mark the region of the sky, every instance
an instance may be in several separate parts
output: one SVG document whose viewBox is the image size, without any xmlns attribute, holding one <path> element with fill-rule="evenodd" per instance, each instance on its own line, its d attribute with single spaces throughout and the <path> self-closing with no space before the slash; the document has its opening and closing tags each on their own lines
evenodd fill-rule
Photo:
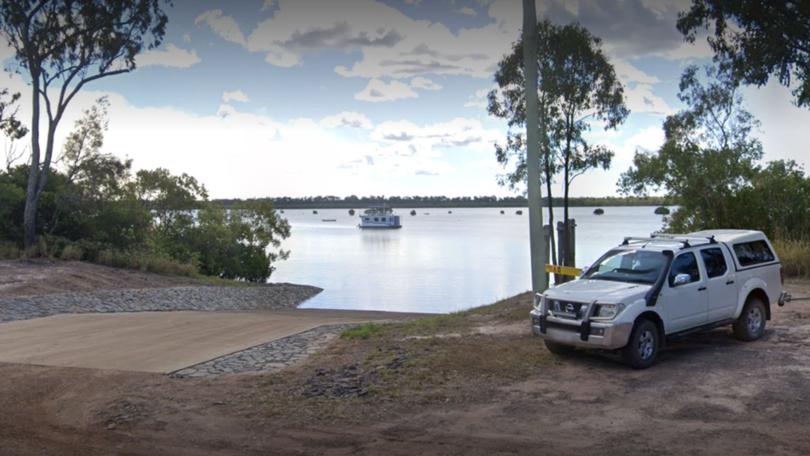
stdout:
<svg viewBox="0 0 810 456">
<path fill-rule="evenodd" d="M 505 140 L 506 125 L 487 114 L 485 99 L 498 63 L 519 37 L 522 21 L 520 0 L 245 0 L 240 2 L 176 0 L 168 10 L 169 24 L 161 47 L 138 55 L 136 71 L 91 82 L 73 102 L 57 133 L 57 148 L 82 111 L 103 95 L 110 101 L 109 126 L 102 151 L 133 159 L 135 169 L 167 168 L 176 173 L 187 172 L 205 184 L 213 198 L 333 195 L 515 195 L 515 191 L 499 186 L 497 176 L 507 172 L 495 160 L 494 143 Z M 588 140 L 611 148 L 616 153 L 611 170 L 590 172 L 575 180 L 571 196 L 615 196 L 619 175 L 630 167 L 635 150 L 654 150 L 663 142 L 662 121 L 682 107 L 676 97 L 679 77 L 686 65 L 709 63 L 711 54 L 704 40 L 688 45 L 674 26 L 679 12 L 688 9 L 688 2 L 659 0 L 553 0 L 537 2 L 538 17 L 562 24 L 578 21 L 603 41 L 603 47 L 623 84 L 630 116 L 617 130 L 593 129 Z M 761 88 L 745 88 L 746 107 L 759 119 L 766 160 L 789 158 L 806 165 L 810 156 L 804 146 L 810 110 L 793 107 L 789 90 L 773 83 Z M 31 90 L 24 77 L 9 71 L 0 81 L 0 85 L 23 94 L 18 115 L 28 121 Z M 9 66 L 12 51 L 2 44 L 0 58 Z M 25 149 L 25 138 L 14 147 Z"/>
</svg>

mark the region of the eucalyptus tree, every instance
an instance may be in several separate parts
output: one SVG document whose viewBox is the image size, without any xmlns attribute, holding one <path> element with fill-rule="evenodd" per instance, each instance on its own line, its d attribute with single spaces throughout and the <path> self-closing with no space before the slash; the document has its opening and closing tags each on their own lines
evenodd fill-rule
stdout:
<svg viewBox="0 0 810 456">
<path fill-rule="evenodd" d="M 99 79 L 132 71 L 135 67 L 135 56 L 144 49 L 158 46 L 164 37 L 167 17 L 161 8 L 165 2 L 159 0 L 17 0 L 0 2 L 0 33 L 14 52 L 15 70 L 28 77 L 31 89 L 31 156 L 24 215 L 24 243 L 27 248 L 35 244 L 37 225 L 37 206 L 51 170 L 56 130 L 69 104 L 86 84 Z M 44 105 L 44 132 L 40 131 Z"/>
<path fill-rule="evenodd" d="M 760 124 L 743 106 L 736 77 L 714 67 L 707 67 L 702 76 L 697 66 L 689 66 L 681 77 L 679 99 L 688 107 L 664 120 L 665 141 L 658 151 L 636 153 L 632 167 L 622 175 L 619 184 L 623 193 L 645 194 L 649 191 L 664 191 L 681 206 L 669 219 L 669 228 L 678 231 L 689 231 L 706 228 L 731 227 L 743 220 L 739 212 L 747 209 L 737 201 L 740 193 L 751 185 L 759 170 L 757 163 L 763 156 L 762 144 L 752 134 Z"/>
<path fill-rule="evenodd" d="M 694 42 L 699 31 L 710 30 L 708 41 L 715 54 L 716 61 L 746 83 L 762 86 L 774 75 L 783 86 L 793 87 L 796 105 L 810 107 L 810 2 L 803 0 L 774 1 L 752 0 L 693 0 L 690 9 L 679 16 L 677 26 L 689 42 Z"/>
<path fill-rule="evenodd" d="M 568 233 L 570 189 L 576 177 L 595 167 L 609 168 L 614 153 L 604 147 L 592 145 L 585 138 L 593 124 L 601 124 L 606 129 L 618 127 L 626 118 L 629 112 L 624 103 L 624 91 L 612 65 L 601 50 L 601 40 L 579 24 L 557 25 L 546 20 L 538 23 L 538 93 L 541 130 L 540 135 L 541 165 L 544 172 L 543 180 L 547 188 L 547 200 L 550 222 L 553 227 L 552 196 L 551 187 L 555 175 L 562 173 L 565 234 Z M 526 181 L 525 137 L 516 128 L 524 125 L 526 117 L 525 95 L 523 89 L 522 41 L 517 41 L 511 53 L 502 58 L 495 76 L 496 88 L 488 94 L 488 110 L 491 115 L 505 119 L 509 128 L 505 144 L 496 144 L 496 158 L 504 167 L 514 162 L 514 169 L 500 179 L 503 184 L 515 187 Z M 561 264 L 572 264 L 573 258 L 561 258 Z M 567 245 L 567 239 L 560 239 L 560 245 Z"/>
</svg>

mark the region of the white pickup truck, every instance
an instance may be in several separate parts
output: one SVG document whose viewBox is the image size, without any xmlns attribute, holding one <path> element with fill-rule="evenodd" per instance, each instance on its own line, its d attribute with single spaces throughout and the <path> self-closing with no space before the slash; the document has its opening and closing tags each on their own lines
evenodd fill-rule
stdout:
<svg viewBox="0 0 810 456">
<path fill-rule="evenodd" d="M 576 280 L 553 287 L 536 296 L 534 308 L 531 313 L 533 332 L 543 338 L 548 349 L 555 354 L 569 353 L 576 347 L 620 350 L 626 362 L 634 368 L 647 368 L 653 364 L 660 348 L 667 342 L 695 332 L 731 324 L 735 337 L 751 342 L 762 337 L 773 304 L 783 305 L 786 298 L 783 288 L 783 271 L 779 260 L 766 236 L 758 231 L 736 230 L 711 230 L 682 235 L 654 235 L 648 238 L 626 238 L 623 243 L 602 256 Z"/>
</svg>

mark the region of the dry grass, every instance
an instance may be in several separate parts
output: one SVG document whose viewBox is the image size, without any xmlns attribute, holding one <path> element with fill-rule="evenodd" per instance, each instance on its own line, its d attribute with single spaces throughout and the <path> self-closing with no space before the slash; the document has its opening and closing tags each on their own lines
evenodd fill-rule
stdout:
<svg viewBox="0 0 810 456">
<path fill-rule="evenodd" d="M 103 265 L 114 267 L 139 270 L 159 274 L 180 276 L 197 278 L 199 274 L 195 266 L 191 264 L 181 263 L 168 258 L 147 253 L 138 253 L 120 252 L 108 249 L 100 251 L 96 262 Z"/>
<path fill-rule="evenodd" d="M 774 247 L 784 267 L 785 275 L 789 277 L 806 278 L 810 278 L 810 241 L 803 241 L 801 240 L 793 241 L 778 240 L 774 242 Z"/>
<path fill-rule="evenodd" d="M 553 359 L 538 340 L 531 334 L 527 323 L 525 332 L 499 331 L 521 321 L 527 321 L 531 302 L 529 293 L 488 306 L 448 315 L 426 317 L 406 322 L 366 325 L 344 332 L 344 336 L 325 351 L 313 357 L 302 367 L 267 377 L 261 388 L 264 413 L 289 415 L 293 412 L 303 420 L 331 421 L 363 419 L 397 413 L 431 404 L 466 404 L 490 399 L 505 382 L 519 381 L 541 372 Z M 320 384 L 335 385 L 358 384 L 367 389 L 367 394 L 308 397 L 313 380 Z"/>
</svg>

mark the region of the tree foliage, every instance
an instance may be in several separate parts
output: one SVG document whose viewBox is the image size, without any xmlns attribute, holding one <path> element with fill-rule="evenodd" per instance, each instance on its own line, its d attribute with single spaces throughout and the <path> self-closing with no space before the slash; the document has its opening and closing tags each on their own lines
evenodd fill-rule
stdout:
<svg viewBox="0 0 810 456">
<path fill-rule="evenodd" d="M 542 180 L 546 186 L 547 200 L 552 201 L 552 183 L 556 175 L 562 174 L 564 223 L 568 221 L 569 194 L 575 178 L 591 169 L 599 168 L 608 169 L 614 153 L 604 146 L 591 144 L 586 137 L 593 124 L 601 124 L 605 129 L 615 128 L 625 120 L 629 112 L 624 103 L 624 90 L 615 73 L 614 69 L 601 49 L 601 40 L 579 24 L 556 25 L 547 20 L 538 23 L 538 94 Z M 498 87 L 488 94 L 488 111 L 493 116 L 506 119 L 509 130 L 504 144 L 495 144 L 496 158 L 505 168 L 512 165 L 513 169 L 500 178 L 500 183 L 515 188 L 521 187 L 527 180 L 525 137 L 520 129 L 525 125 L 526 117 L 523 64 L 522 40 L 515 43 L 511 52 L 501 60 L 494 78 Z M 549 212 L 549 220 L 553 225 L 553 213 Z M 571 262 L 573 258 L 561 262 Z"/>
<path fill-rule="evenodd" d="M 736 79 L 732 76 L 708 67 L 702 78 L 697 67 L 689 67 L 682 76 L 679 97 L 688 107 L 664 121 L 665 142 L 657 152 L 640 152 L 635 155 L 633 167 L 622 175 L 619 185 L 624 193 L 645 194 L 649 191 L 664 191 L 681 205 L 668 221 L 668 229 L 679 232 L 716 228 L 751 228 L 763 230 L 771 236 L 807 239 L 810 234 L 810 182 L 795 162 L 776 161 L 760 166 L 763 153 L 761 144 L 752 134 L 759 124 L 743 107 Z"/>
<path fill-rule="evenodd" d="M 810 1 L 720 0 L 693 0 L 691 8 L 679 16 L 677 27 L 693 43 L 701 30 L 710 29 L 709 43 L 714 52 L 717 61 L 747 83 L 762 86 L 774 75 L 783 86 L 791 86 L 796 82 L 793 92 L 798 106 L 810 106 Z"/>
<path fill-rule="evenodd" d="M 26 194 L 26 207 L 24 217 L 25 243 L 28 248 L 35 242 L 37 206 L 47 183 L 53 158 L 56 129 L 72 99 L 88 83 L 105 77 L 128 72 L 135 68 L 135 56 L 144 49 L 159 45 L 165 32 L 167 17 L 162 10 L 162 0 L 18 0 L 0 2 L 0 33 L 13 51 L 17 71 L 29 76 L 32 96 L 31 141 L 31 157 Z M 44 143 L 40 130 L 40 119 L 44 109 L 45 121 Z"/>
<path fill-rule="evenodd" d="M 51 176 L 42 193 L 37 216 L 40 221 L 37 234 L 47 239 L 58 253 L 68 246 L 85 260 L 107 262 L 120 266 L 132 266 L 128 259 L 148 257 L 191 266 L 202 274 L 225 278 L 261 282 L 270 277 L 275 262 L 286 258 L 287 253 L 281 250 L 281 241 L 290 235 L 289 224 L 279 217 L 270 202 L 259 202 L 229 209 L 209 201 L 205 187 L 189 174 L 175 175 L 164 169 L 132 171 L 132 162 L 101 151 L 107 123 L 105 100 L 87 110 L 68 136 Z M 0 174 L 0 240 L 22 245 L 24 238 L 22 227 L 28 171 L 26 166 L 18 166 Z"/>
</svg>

